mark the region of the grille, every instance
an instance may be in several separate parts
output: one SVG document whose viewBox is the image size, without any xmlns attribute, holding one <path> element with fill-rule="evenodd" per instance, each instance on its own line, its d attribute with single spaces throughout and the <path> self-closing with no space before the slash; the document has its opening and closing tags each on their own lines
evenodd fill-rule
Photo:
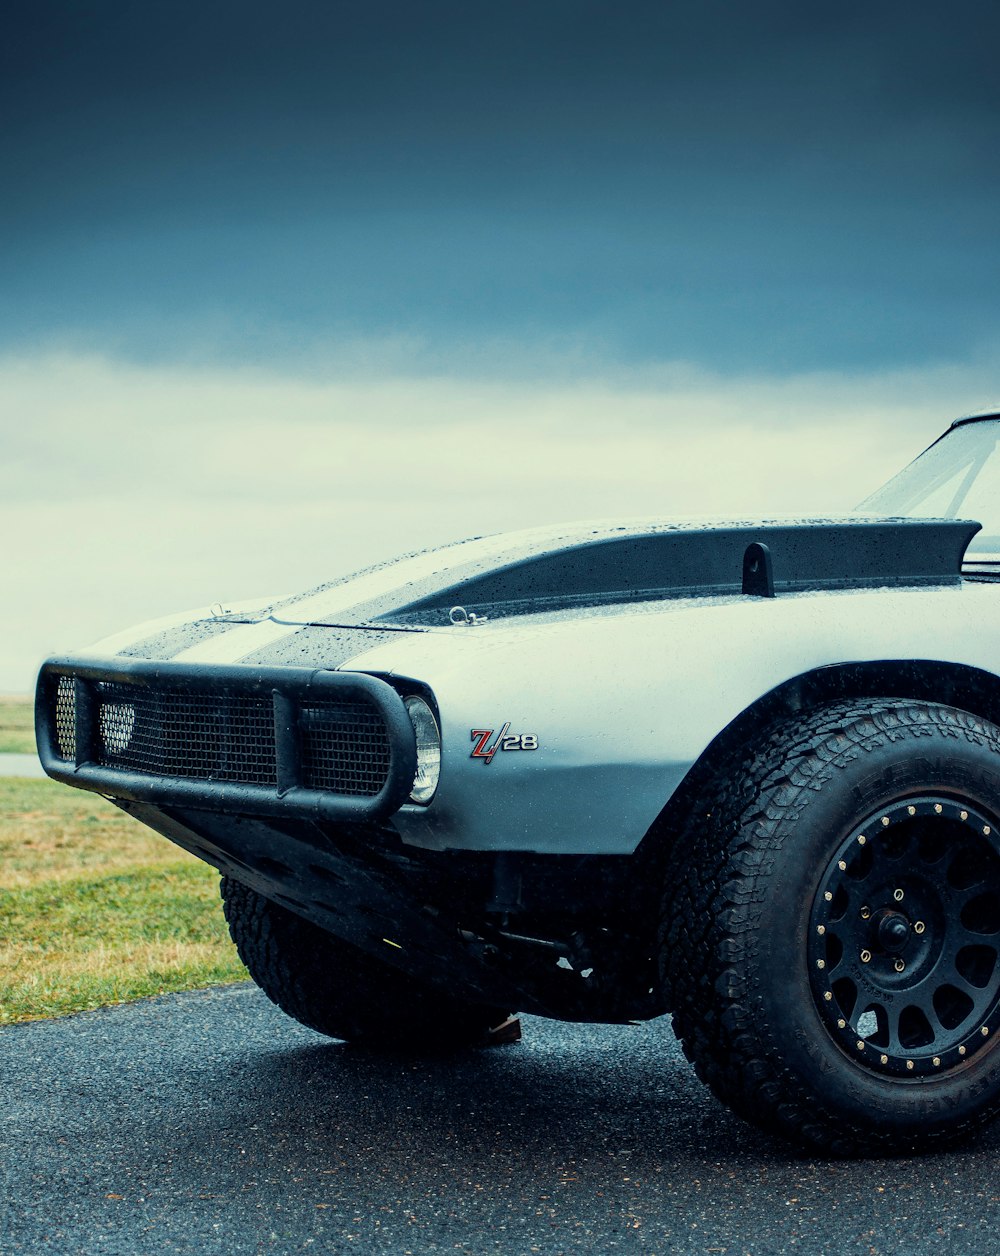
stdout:
<svg viewBox="0 0 1000 1256">
<path fill-rule="evenodd" d="M 372 704 L 362 701 L 312 703 L 302 707 L 300 719 L 303 785 L 353 796 L 374 796 L 381 790 L 388 776 L 390 767 L 390 745 L 386 727 L 380 713 Z"/>
<path fill-rule="evenodd" d="M 273 706 L 270 698 L 224 691 L 153 690 L 115 682 L 103 682 L 96 685 L 98 704 L 97 760 L 101 765 L 159 775 L 277 786 Z"/>
<path fill-rule="evenodd" d="M 173 686 L 159 682 L 152 687 L 123 680 L 84 680 L 92 699 L 95 723 L 91 750 L 98 766 L 161 777 L 255 785 L 276 791 L 279 781 L 272 692 L 243 692 L 231 685 Z M 294 740 L 298 782 L 302 787 L 360 799 L 377 797 L 389 781 L 393 763 L 389 730 L 378 704 L 361 696 L 322 698 L 304 694 L 300 702 L 291 701 L 298 732 Z M 77 757 L 75 677 L 62 674 L 51 691 L 54 740 L 60 757 L 73 763 Z"/>
<path fill-rule="evenodd" d="M 56 692 L 55 727 L 57 744 L 61 757 L 68 760 L 74 760 L 76 756 L 76 741 L 75 720 L 76 708 L 74 680 L 66 676 L 59 676 Z"/>
</svg>

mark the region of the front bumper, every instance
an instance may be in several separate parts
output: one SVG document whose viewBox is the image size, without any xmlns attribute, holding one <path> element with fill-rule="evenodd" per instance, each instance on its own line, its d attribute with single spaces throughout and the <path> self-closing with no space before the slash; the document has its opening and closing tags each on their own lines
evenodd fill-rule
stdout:
<svg viewBox="0 0 1000 1256">
<path fill-rule="evenodd" d="M 40 760 L 52 778 L 106 795 L 140 821 L 228 875 L 382 961 L 452 996 L 576 1020 L 629 1020 L 661 1012 L 650 967 L 651 942 L 637 922 L 653 919 L 641 895 L 646 882 L 623 857 L 419 850 L 402 843 L 394 815 L 412 791 L 416 765 L 415 735 L 401 694 L 376 676 L 302 669 L 61 658 L 44 664 L 36 692 L 36 729 Z"/>
<path fill-rule="evenodd" d="M 41 669 L 36 692 L 36 734 L 41 765 L 52 778 L 120 800 L 194 807 L 202 811 L 352 821 L 379 821 L 394 813 L 408 798 L 416 771 L 415 734 L 401 696 L 386 682 L 365 674 L 308 669 L 178 664 L 140 660 L 51 659 Z"/>
</svg>

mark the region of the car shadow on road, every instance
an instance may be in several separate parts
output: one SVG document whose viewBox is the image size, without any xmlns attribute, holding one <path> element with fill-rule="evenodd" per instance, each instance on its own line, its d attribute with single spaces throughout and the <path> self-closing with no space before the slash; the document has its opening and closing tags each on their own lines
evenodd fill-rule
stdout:
<svg viewBox="0 0 1000 1256">
<path fill-rule="evenodd" d="M 634 1147 L 641 1135 L 642 1156 L 698 1157 L 730 1156 L 745 1143 L 759 1160 L 763 1153 L 784 1161 L 796 1153 L 784 1143 L 751 1130 L 712 1098 L 683 1060 L 647 1051 L 629 1052 L 627 1046 L 602 1050 L 536 1050 L 528 1043 L 433 1055 L 382 1054 L 335 1042 L 275 1052 L 253 1067 L 254 1090 L 261 1100 L 257 1119 L 311 1130 L 321 1143 L 324 1133 L 368 1146 L 376 1138 L 390 1151 L 394 1140 L 422 1139 L 430 1147 L 450 1146 L 458 1155 L 475 1155 L 499 1138 L 506 1145 L 531 1146 L 538 1155 L 603 1154 L 608 1147 Z M 281 1097 L 281 1109 L 271 1106 Z"/>
<path fill-rule="evenodd" d="M 206 1143 L 239 1130 L 242 1140 L 268 1159 L 276 1148 L 294 1141 L 317 1162 L 335 1152 L 343 1165 L 362 1155 L 366 1172 L 392 1174 L 402 1148 L 469 1165 L 510 1151 L 545 1164 L 589 1160 L 626 1153 L 633 1158 L 633 1167 L 725 1163 L 731 1166 L 771 1166 L 793 1172 L 796 1166 L 822 1159 L 751 1127 L 714 1099 L 685 1060 L 665 1020 L 641 1027 L 582 1027 L 534 1021 L 522 1043 L 442 1054 L 397 1052 L 385 1054 L 338 1042 L 319 1041 L 221 1065 L 212 1085 L 218 1129 L 209 1121 L 200 1127 Z M 965 1154 L 996 1148 L 996 1136 L 988 1133 L 969 1145 Z"/>
</svg>

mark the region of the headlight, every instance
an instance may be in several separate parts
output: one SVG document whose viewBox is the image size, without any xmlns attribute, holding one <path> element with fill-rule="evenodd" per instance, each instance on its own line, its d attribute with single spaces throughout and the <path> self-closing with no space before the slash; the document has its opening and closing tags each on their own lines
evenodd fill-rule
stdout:
<svg viewBox="0 0 1000 1256">
<path fill-rule="evenodd" d="M 413 788 L 410 794 L 410 800 L 419 803 L 428 803 L 435 793 L 440 776 L 441 746 L 440 733 L 434 713 L 421 697 L 411 696 L 405 699 L 405 705 L 415 732 L 417 765 Z"/>
</svg>

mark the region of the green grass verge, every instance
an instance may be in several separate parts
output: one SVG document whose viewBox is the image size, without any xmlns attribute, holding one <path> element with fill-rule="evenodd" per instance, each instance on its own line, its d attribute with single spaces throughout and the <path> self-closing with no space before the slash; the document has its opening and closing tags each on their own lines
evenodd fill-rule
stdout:
<svg viewBox="0 0 1000 1256">
<path fill-rule="evenodd" d="M 244 979 L 246 975 L 229 938 L 222 915 L 216 872 L 125 815 L 101 798 L 43 780 L 0 778 L 0 1024 L 77 1012 L 152 995 Z"/>
<path fill-rule="evenodd" d="M 0 697 L 0 753 L 35 753 L 35 746 L 33 712 L 33 701 L 29 698 L 20 698 Z"/>
</svg>

